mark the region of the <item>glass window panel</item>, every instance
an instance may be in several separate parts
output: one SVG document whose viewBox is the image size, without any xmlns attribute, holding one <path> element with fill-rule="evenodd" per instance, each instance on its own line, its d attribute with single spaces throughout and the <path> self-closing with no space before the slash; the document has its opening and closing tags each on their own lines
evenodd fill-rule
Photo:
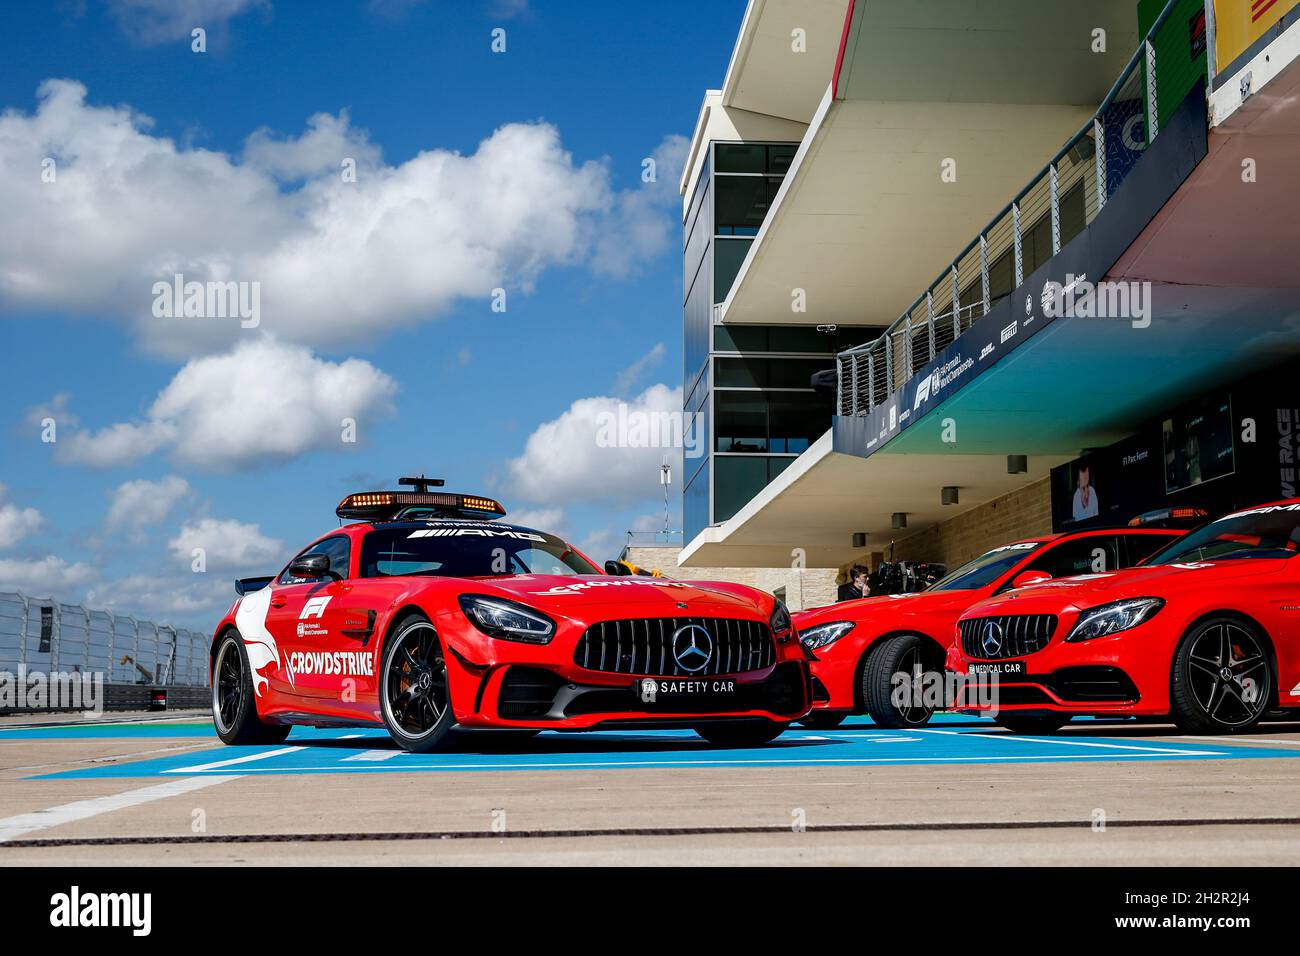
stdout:
<svg viewBox="0 0 1300 956">
<path fill-rule="evenodd" d="M 714 251 L 714 304 L 719 303 L 725 300 L 747 253 L 752 240 L 748 239 L 719 238 L 715 240 Z"/>
<path fill-rule="evenodd" d="M 716 169 L 720 173 L 734 172 L 739 173 L 764 173 L 766 165 L 766 148 L 761 145 L 737 144 L 715 144 Z"/>
<path fill-rule="evenodd" d="M 756 177 L 737 177 L 719 176 L 716 180 L 715 232 L 719 235 L 756 235 L 765 218 L 779 184 L 779 180 Z"/>
<path fill-rule="evenodd" d="M 788 144 L 784 145 L 773 145 L 768 147 L 767 163 L 767 172 L 778 175 L 783 176 L 787 173 L 798 148 L 798 144 Z"/>
<path fill-rule="evenodd" d="M 766 486 L 768 479 L 768 459 L 760 456 L 746 457 L 716 458 L 715 463 L 715 521 L 719 522 L 727 520 L 743 507 Z"/>
<path fill-rule="evenodd" d="M 714 328 L 715 350 L 722 351 L 761 352 L 768 351 L 768 328 L 763 326 L 718 325 Z"/>
<path fill-rule="evenodd" d="M 767 451 L 767 401 L 762 394 L 716 392 L 715 397 L 716 439 L 716 450 L 721 452 L 754 453 Z"/>
</svg>

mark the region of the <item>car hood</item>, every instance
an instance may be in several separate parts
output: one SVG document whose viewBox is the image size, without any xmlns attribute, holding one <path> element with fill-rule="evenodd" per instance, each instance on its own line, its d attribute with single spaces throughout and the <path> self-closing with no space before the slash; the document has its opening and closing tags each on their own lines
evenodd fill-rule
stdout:
<svg viewBox="0 0 1300 956">
<path fill-rule="evenodd" d="M 1234 581 L 1282 572 L 1287 561 L 1278 559 L 1238 559 L 1143 567 L 1051 580 L 1006 592 L 971 609 L 964 617 L 986 616 L 991 614 L 1052 613 L 1091 607 L 1132 597 L 1171 597 L 1183 592 L 1199 591 L 1208 587 L 1230 587 Z"/>
<path fill-rule="evenodd" d="M 481 592 L 504 596 L 540 610 L 562 614 L 578 612 L 585 607 L 619 605 L 634 608 L 640 613 L 655 615 L 675 610 L 682 616 L 734 615 L 740 612 L 761 614 L 765 618 L 771 614 L 771 599 L 750 588 L 719 582 L 678 581 L 665 578 L 621 577 L 606 575 L 521 575 L 516 577 L 483 579 Z M 686 603 L 685 614 L 677 607 Z M 479 590 L 471 585 L 465 591 Z"/>
<path fill-rule="evenodd" d="M 793 619 L 796 629 L 801 631 L 822 624 L 837 621 L 863 622 L 885 616 L 905 616 L 948 611 L 957 613 L 979 598 L 980 592 L 969 590 L 943 590 L 897 595 L 886 595 L 843 602 L 794 614 Z"/>
</svg>

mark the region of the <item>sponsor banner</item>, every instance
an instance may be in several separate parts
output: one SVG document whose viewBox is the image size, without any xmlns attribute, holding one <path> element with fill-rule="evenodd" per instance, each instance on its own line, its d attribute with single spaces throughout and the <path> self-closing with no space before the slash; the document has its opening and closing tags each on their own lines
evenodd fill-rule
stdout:
<svg viewBox="0 0 1300 956">
<path fill-rule="evenodd" d="M 1287 14 L 1300 5 L 1300 0 L 1214 0 L 1215 22 L 1215 53 L 1220 72 L 1224 71 L 1254 43 Z"/>
<path fill-rule="evenodd" d="M 885 402 L 865 415 L 834 417 L 832 450 L 865 458 L 956 394 L 1012 351 L 1023 347 L 1045 328 L 1062 319 L 1062 306 L 1073 302 L 1072 291 L 1086 283 L 1098 283 L 1208 152 L 1203 90 L 1191 91 L 1150 146 L 1140 151 L 1145 162 L 1138 162 L 1095 219 L 1055 256 L 1028 277 L 1020 287 L 999 301 Z M 1067 308 L 1064 316 L 1070 321 L 1125 321 L 1123 316 L 1098 317 L 1094 312 L 1073 312 Z M 1151 319 L 1149 301 L 1145 321 Z M 1083 301 L 1097 301 L 1093 295 Z"/>
</svg>

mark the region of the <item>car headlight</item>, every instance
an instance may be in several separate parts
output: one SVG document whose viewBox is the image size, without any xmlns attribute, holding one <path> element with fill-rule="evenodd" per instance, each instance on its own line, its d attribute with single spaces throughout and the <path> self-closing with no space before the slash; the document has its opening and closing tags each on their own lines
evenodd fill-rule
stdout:
<svg viewBox="0 0 1300 956">
<path fill-rule="evenodd" d="M 494 638 L 538 644 L 544 644 L 550 641 L 555 631 L 554 621 L 537 611 L 509 600 L 488 596 L 467 594 L 459 596 L 459 603 L 468 620 L 484 633 Z"/>
<path fill-rule="evenodd" d="M 815 650 L 830 645 L 851 631 L 855 627 L 855 622 L 841 621 L 827 623 L 809 628 L 801 632 L 800 637 L 803 646 L 809 650 Z"/>
<path fill-rule="evenodd" d="M 773 632 L 780 641 L 787 641 L 791 635 L 792 629 L 792 622 L 790 614 L 783 601 L 776 599 L 773 611 L 770 618 L 770 625 Z"/>
<path fill-rule="evenodd" d="M 1083 612 L 1065 639 L 1070 642 L 1083 641 L 1111 635 L 1136 627 L 1156 614 L 1166 604 L 1162 598 L 1145 597 L 1122 600 L 1094 607 Z"/>
</svg>

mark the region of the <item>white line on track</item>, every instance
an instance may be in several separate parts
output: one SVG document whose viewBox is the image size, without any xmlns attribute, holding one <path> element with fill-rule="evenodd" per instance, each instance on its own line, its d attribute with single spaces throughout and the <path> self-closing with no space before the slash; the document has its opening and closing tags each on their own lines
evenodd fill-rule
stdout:
<svg viewBox="0 0 1300 956">
<path fill-rule="evenodd" d="M 223 775 L 182 779 L 138 789 L 76 802 L 6 818 L 0 820 L 0 843 L 12 840 L 32 832 L 87 819 L 109 812 L 159 800 L 237 779 L 239 775 Z"/>
<path fill-rule="evenodd" d="M 1039 738 L 1003 733 L 977 733 L 918 728 L 918 732 L 925 733 L 977 737 L 1023 743 L 1054 744 L 1067 746 L 1090 747 L 1112 750 L 1129 750 L 1166 755 L 1223 756 L 1228 755 L 1223 752 L 1178 750 L 1168 748 L 1072 739 L 1068 737 Z"/>
<path fill-rule="evenodd" d="M 342 758 L 343 762 L 352 761 L 360 761 L 367 762 L 384 761 L 398 756 L 404 751 L 393 749 L 387 750 L 370 750 L 357 754 Z"/>
<path fill-rule="evenodd" d="M 161 771 L 166 774 L 186 774 L 202 772 L 210 772 L 216 769 L 242 764 L 300 751 L 306 748 L 299 746 L 295 746 L 269 751 L 188 767 Z"/>
<path fill-rule="evenodd" d="M 480 771 L 487 772 L 506 769 L 535 771 L 577 769 L 689 767 L 714 768 L 721 766 L 753 767 L 758 766 L 786 766 L 890 764 L 915 762 L 936 764 L 974 762 L 1015 762 L 1022 761 L 1151 759 L 1155 757 L 1185 757 L 1230 756 L 1227 752 L 1199 751 L 1170 751 L 1154 753 L 1135 753 L 1023 755 L 943 757 L 781 758 L 762 760 L 749 758 L 740 760 L 701 759 L 668 761 L 662 760 L 649 761 L 556 763 L 430 764 L 397 766 L 383 765 L 357 765 L 344 768 L 339 764 L 322 766 L 264 767 L 247 767 L 240 772 L 248 774 L 261 773 L 352 772 L 375 771 L 412 772 L 448 770 Z M 166 772 L 202 773 L 200 767 Z"/>
</svg>

